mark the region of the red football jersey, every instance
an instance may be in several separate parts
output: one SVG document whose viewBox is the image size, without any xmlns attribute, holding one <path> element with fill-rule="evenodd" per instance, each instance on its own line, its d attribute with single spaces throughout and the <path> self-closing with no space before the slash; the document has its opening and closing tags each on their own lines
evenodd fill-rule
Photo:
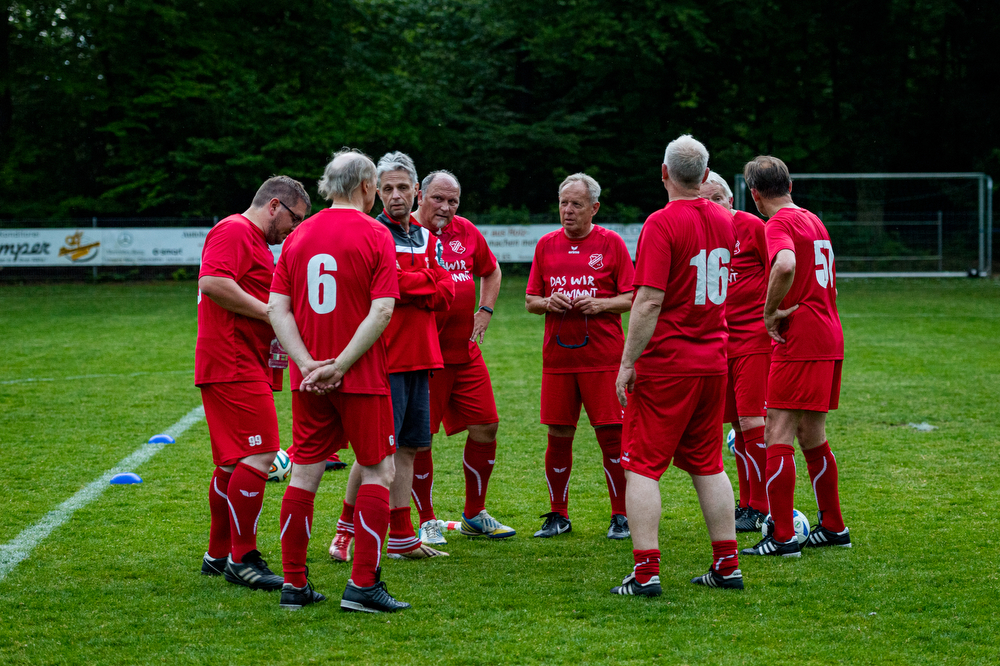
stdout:
<svg viewBox="0 0 1000 666">
<path fill-rule="evenodd" d="M 292 310 L 301 336 L 311 356 L 317 360 L 335 358 L 349 343 L 362 321 L 366 318 L 374 299 L 399 296 L 393 244 L 390 234 L 373 219 L 354 209 L 333 208 L 323 210 L 301 223 L 285 240 L 270 291 L 291 297 Z M 387 352 L 383 334 L 348 371 L 339 390 L 345 393 L 389 395 Z M 297 391 L 303 376 L 293 362 L 289 367 L 292 389 Z"/>
<path fill-rule="evenodd" d="M 270 344 L 275 335 L 268 322 L 240 315 L 225 309 L 198 291 L 198 327 L 195 364 L 195 384 L 199 386 L 212 383 L 246 381 L 272 381 L 272 374 L 267 365 Z M 266 303 L 268 299 L 274 265 L 274 260 L 263 231 L 243 215 L 231 215 L 214 226 L 207 235 L 203 249 L 199 277 L 212 276 L 232 279 L 248 294 Z"/>
<path fill-rule="evenodd" d="M 442 257 L 440 265 L 451 274 L 455 290 L 455 297 L 450 309 L 436 312 L 437 329 L 444 364 L 457 364 L 469 362 L 482 354 L 477 343 L 470 341 L 474 324 L 473 318 L 477 311 L 476 290 L 476 278 L 491 274 L 497 267 L 497 262 L 480 231 L 467 219 L 456 216 L 448 226 L 440 230 L 428 227 L 431 232 L 442 243 Z"/>
<path fill-rule="evenodd" d="M 526 294 L 547 297 L 555 290 L 574 298 L 587 294 L 599 298 L 608 298 L 633 291 L 634 268 L 625 243 L 619 235 L 595 224 L 590 233 L 584 239 L 569 239 L 561 228 L 544 235 L 537 243 L 527 285 Z M 546 312 L 543 347 L 543 372 L 554 373 L 596 372 L 618 369 L 624 343 L 621 315 L 608 312 L 586 317 L 574 308 L 564 314 Z M 557 335 L 564 345 L 578 345 L 588 340 L 585 346 L 570 350 L 557 344 Z"/>
<path fill-rule="evenodd" d="M 819 218 L 803 208 L 782 208 L 766 222 L 765 231 L 769 260 L 772 264 L 778 252 L 785 249 L 794 251 L 796 263 L 793 284 L 778 308 L 787 309 L 798 303 L 799 308 L 780 324 L 779 331 L 786 340 L 785 344 L 773 343 L 772 359 L 776 361 L 844 359 L 844 339 L 836 303 L 836 275 L 834 254 L 827 230 Z"/>
<path fill-rule="evenodd" d="M 399 294 L 392 319 L 384 334 L 389 356 L 389 373 L 442 368 L 444 364 L 437 329 L 435 312 L 447 310 L 451 306 L 455 292 L 454 282 L 449 273 L 439 265 L 442 249 L 441 242 L 411 216 L 408 232 L 383 212 L 375 219 L 389 231 L 394 242 Z"/>
<path fill-rule="evenodd" d="M 735 251 L 736 231 L 730 213 L 715 203 L 700 198 L 692 200 L 674 200 L 648 218 L 638 239 L 635 287 L 646 286 L 666 292 L 652 338 L 636 364 L 638 375 L 681 376 L 726 375 L 728 331 L 725 319 L 725 308 L 731 258 Z"/>
<path fill-rule="evenodd" d="M 756 353 L 770 353 L 771 341 L 763 322 L 763 312 L 770 269 L 770 263 L 767 253 L 763 220 L 747 212 L 736 211 L 733 217 L 737 239 L 730 265 L 728 292 L 726 298 L 726 318 L 729 329 L 729 338 L 727 355 L 730 359 Z"/>
</svg>

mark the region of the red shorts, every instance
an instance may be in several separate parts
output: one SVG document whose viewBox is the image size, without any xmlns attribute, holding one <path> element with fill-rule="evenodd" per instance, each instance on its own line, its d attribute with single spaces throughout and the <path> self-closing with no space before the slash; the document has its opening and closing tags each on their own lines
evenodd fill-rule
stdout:
<svg viewBox="0 0 1000 666">
<path fill-rule="evenodd" d="M 322 395 L 297 390 L 292 392 L 293 442 L 287 453 L 295 464 L 307 465 L 325 461 L 335 452 L 343 448 L 350 442 L 358 463 L 363 466 L 374 466 L 395 452 L 394 425 L 391 398 L 387 395 L 352 394 L 336 391 Z"/>
<path fill-rule="evenodd" d="M 590 423 L 594 427 L 623 424 L 624 411 L 618 401 L 615 388 L 618 371 L 604 371 L 600 372 L 556 374 L 543 372 L 541 387 L 541 424 L 554 425 L 577 426 L 582 405 L 586 408 Z"/>
<path fill-rule="evenodd" d="M 240 460 L 252 455 L 279 451 L 280 443 L 277 418 L 271 384 L 263 381 L 250 382 L 233 382 L 205 384 L 200 387 L 210 436 L 214 464 L 218 466 L 234 465 Z"/>
<path fill-rule="evenodd" d="M 724 419 L 724 423 L 737 423 L 740 417 L 762 417 L 766 415 L 767 384 L 771 355 L 767 352 L 731 358 L 728 362 L 728 378 Z"/>
<path fill-rule="evenodd" d="M 431 371 L 430 384 L 430 426 L 432 435 L 438 433 L 443 420 L 446 435 L 451 436 L 466 429 L 470 425 L 498 424 L 499 420 L 489 372 L 481 355 L 464 364 L 446 364 L 444 368 Z"/>
<path fill-rule="evenodd" d="M 622 443 L 622 465 L 624 469 L 658 481 L 672 461 L 676 467 L 697 476 L 713 475 L 723 471 L 722 448 L 722 416 L 727 376 L 720 375 L 701 377 L 639 377 L 632 394 L 628 396 Z"/>
<path fill-rule="evenodd" d="M 775 361 L 771 363 L 768 384 L 767 404 L 771 408 L 789 410 L 802 410 L 820 412 L 827 412 L 838 408 L 842 368 L 842 360 L 818 360 L 816 361 Z"/>
</svg>

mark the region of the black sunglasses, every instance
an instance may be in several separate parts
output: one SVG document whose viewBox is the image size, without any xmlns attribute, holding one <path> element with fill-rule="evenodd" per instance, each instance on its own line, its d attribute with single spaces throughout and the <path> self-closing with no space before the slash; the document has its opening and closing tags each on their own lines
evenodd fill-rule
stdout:
<svg viewBox="0 0 1000 666">
<path fill-rule="evenodd" d="M 297 224 L 301 223 L 304 219 L 304 217 L 298 215 L 289 207 L 283 202 L 279 199 L 279 203 L 289 212 L 292 218 L 293 224 Z"/>
<path fill-rule="evenodd" d="M 589 341 L 589 329 L 588 316 L 585 314 L 585 337 L 583 342 L 579 344 L 566 344 L 561 341 L 560 336 L 562 326 L 568 311 L 564 312 L 556 335 L 556 342 L 558 346 L 568 349 L 575 349 L 583 347 L 587 345 Z"/>
</svg>

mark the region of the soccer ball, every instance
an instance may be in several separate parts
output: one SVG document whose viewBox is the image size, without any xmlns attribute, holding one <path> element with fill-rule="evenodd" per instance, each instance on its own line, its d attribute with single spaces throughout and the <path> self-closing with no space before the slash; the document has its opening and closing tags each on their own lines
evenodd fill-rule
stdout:
<svg viewBox="0 0 1000 666">
<path fill-rule="evenodd" d="M 800 544 L 804 544 L 806 541 L 810 532 L 810 524 L 805 515 L 796 509 L 793 509 L 793 526 L 795 531 L 795 535 Z M 773 534 L 774 527 L 774 523 L 770 514 L 768 514 L 761 528 L 762 537 L 767 538 Z"/>
<path fill-rule="evenodd" d="M 279 449 L 277 452 L 268 472 L 268 481 L 273 481 L 278 482 L 286 480 L 290 474 L 292 464 L 289 457 L 285 451 Z"/>
<path fill-rule="evenodd" d="M 735 430 L 731 429 L 728 434 L 726 438 L 726 445 L 731 455 L 735 455 Z"/>
</svg>

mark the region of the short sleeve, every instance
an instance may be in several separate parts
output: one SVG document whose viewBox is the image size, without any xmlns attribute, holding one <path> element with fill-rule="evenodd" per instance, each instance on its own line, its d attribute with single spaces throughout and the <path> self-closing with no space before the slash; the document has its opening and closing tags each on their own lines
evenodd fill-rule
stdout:
<svg viewBox="0 0 1000 666">
<path fill-rule="evenodd" d="M 371 289 L 371 299 L 384 298 L 400 299 L 399 283 L 397 275 L 395 247 L 389 232 L 377 234 L 375 241 L 372 245 L 373 249 L 373 269 Z"/>
<path fill-rule="evenodd" d="M 541 262 L 543 254 L 543 241 L 536 244 L 533 259 L 529 274 L 528 282 L 526 290 L 526 294 L 531 295 L 544 296 L 544 281 L 542 273 Z"/>
<path fill-rule="evenodd" d="M 228 278 L 238 282 L 250 269 L 252 265 L 252 248 L 244 225 L 234 221 L 226 223 L 214 231 L 206 241 L 202 255 L 202 265 L 198 277 L 208 276 Z"/>
<path fill-rule="evenodd" d="M 771 220 L 765 225 L 765 243 L 767 260 L 766 264 L 771 264 L 778 252 L 784 249 L 795 251 L 794 242 L 785 225 L 783 220 Z"/>
<path fill-rule="evenodd" d="M 481 232 L 470 224 L 468 227 L 472 235 L 476 240 L 476 248 L 473 256 L 474 268 L 474 274 L 478 277 L 483 277 L 492 273 L 497 269 L 497 261 Z"/>
<path fill-rule="evenodd" d="M 633 283 L 635 287 L 646 286 L 665 291 L 667 286 L 671 261 L 671 250 L 669 241 L 660 224 L 651 216 L 644 225 L 638 241 L 636 260 L 635 275 Z"/>
<path fill-rule="evenodd" d="M 286 243 L 280 256 L 272 278 L 270 292 L 290 296 L 291 294 L 287 263 L 288 263 L 289 249 L 286 238 Z"/>
<path fill-rule="evenodd" d="M 614 239 L 615 243 L 616 265 L 616 287 L 618 294 L 628 293 L 634 291 L 634 281 L 635 273 L 631 258 L 623 239 L 615 233 Z"/>
</svg>

